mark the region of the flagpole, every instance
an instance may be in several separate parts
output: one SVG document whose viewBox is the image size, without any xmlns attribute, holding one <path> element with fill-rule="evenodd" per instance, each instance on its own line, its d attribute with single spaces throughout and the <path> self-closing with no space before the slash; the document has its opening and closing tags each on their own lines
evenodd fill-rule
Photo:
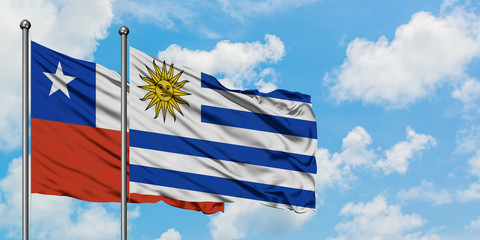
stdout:
<svg viewBox="0 0 480 240">
<path fill-rule="evenodd" d="M 122 26 L 119 30 L 119 34 L 121 35 L 121 240 L 127 240 L 127 173 L 127 108 L 127 35 L 129 34 L 129 30 L 126 26 Z"/>
<path fill-rule="evenodd" d="M 29 154 L 29 141 L 28 127 L 29 121 L 28 117 L 29 101 L 29 30 L 32 24 L 27 20 L 22 20 L 20 24 L 20 28 L 22 29 L 22 196 L 23 194 L 22 203 L 22 240 L 29 240 L 29 195 L 30 197 L 29 188 Z"/>
</svg>

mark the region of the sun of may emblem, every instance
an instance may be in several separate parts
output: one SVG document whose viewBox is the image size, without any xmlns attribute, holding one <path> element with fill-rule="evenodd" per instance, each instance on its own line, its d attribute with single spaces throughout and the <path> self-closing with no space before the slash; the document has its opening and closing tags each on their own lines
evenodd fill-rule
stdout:
<svg viewBox="0 0 480 240">
<path fill-rule="evenodd" d="M 150 77 L 144 77 L 140 75 L 141 79 L 150 85 L 140 86 L 139 87 L 149 92 L 140 100 L 144 101 L 151 99 L 145 111 L 155 105 L 155 118 L 158 117 L 160 110 L 162 110 L 164 122 L 168 111 L 176 121 L 176 116 L 173 109 L 174 107 L 183 117 L 183 114 L 178 104 L 185 104 L 189 106 L 188 102 L 181 98 L 182 95 L 190 95 L 189 93 L 179 90 L 189 81 L 185 80 L 177 83 L 183 71 L 174 76 L 173 73 L 173 64 L 170 65 L 168 72 L 164 61 L 162 71 L 156 64 L 154 59 L 153 64 L 155 72 L 146 66 L 149 73 Z"/>
</svg>

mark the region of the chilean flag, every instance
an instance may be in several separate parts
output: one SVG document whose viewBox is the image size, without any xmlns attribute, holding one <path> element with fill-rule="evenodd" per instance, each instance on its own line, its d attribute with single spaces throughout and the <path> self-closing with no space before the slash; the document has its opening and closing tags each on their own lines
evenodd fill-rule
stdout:
<svg viewBox="0 0 480 240">
<path fill-rule="evenodd" d="M 94 63 L 76 59 L 54 51 L 31 41 L 31 174 L 31 192 L 35 193 L 73 197 L 82 200 L 94 202 L 120 202 L 121 190 L 121 164 L 120 155 L 121 151 L 120 120 L 120 75 L 116 72 Z M 186 202 L 164 197 L 136 194 L 128 194 L 129 202 L 135 202 L 139 203 L 164 201 L 173 206 L 209 213 L 223 211 L 223 203 L 213 202 Z"/>
</svg>

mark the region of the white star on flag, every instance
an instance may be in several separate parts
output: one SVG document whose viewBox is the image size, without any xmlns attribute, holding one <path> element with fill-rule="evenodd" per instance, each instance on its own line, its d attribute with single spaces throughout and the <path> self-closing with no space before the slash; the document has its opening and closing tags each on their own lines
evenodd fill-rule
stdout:
<svg viewBox="0 0 480 240">
<path fill-rule="evenodd" d="M 51 90 L 50 91 L 49 96 L 56 92 L 57 90 L 61 90 L 69 99 L 69 94 L 67 86 L 67 84 L 76 78 L 76 77 L 64 75 L 63 72 L 62 67 L 60 62 L 59 61 L 57 69 L 55 73 L 50 73 L 44 72 L 44 73 L 52 82 Z"/>
</svg>

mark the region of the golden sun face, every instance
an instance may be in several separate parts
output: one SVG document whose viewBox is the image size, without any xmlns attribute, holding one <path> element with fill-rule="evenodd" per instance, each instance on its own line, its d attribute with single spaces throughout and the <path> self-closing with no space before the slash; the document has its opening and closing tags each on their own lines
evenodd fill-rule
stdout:
<svg viewBox="0 0 480 240">
<path fill-rule="evenodd" d="M 164 61 L 162 71 L 156 64 L 154 59 L 153 64 L 155 72 L 147 67 L 150 77 L 144 77 L 140 75 L 141 79 L 150 85 L 140 86 L 139 87 L 148 91 L 144 97 L 139 100 L 145 101 L 151 98 L 151 100 L 145 110 L 146 110 L 155 105 L 155 118 L 157 118 L 161 110 L 162 110 L 164 122 L 167 114 L 167 109 L 171 116 L 176 120 L 176 116 L 173 109 L 175 108 L 179 113 L 183 115 L 178 103 L 189 105 L 188 102 L 181 98 L 180 96 L 186 95 L 190 95 L 189 93 L 179 90 L 189 81 L 185 80 L 180 82 L 177 82 L 183 72 L 183 71 L 174 76 L 173 75 L 173 64 L 170 65 L 168 72 Z"/>
</svg>

